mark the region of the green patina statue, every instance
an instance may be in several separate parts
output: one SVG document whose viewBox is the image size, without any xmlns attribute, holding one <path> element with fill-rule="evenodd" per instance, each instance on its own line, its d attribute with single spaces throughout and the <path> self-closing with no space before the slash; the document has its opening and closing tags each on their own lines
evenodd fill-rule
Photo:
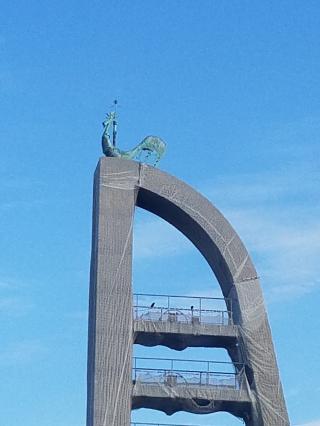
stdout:
<svg viewBox="0 0 320 426">
<path fill-rule="evenodd" d="M 154 136 L 148 136 L 143 139 L 136 147 L 128 151 L 123 151 L 115 146 L 117 129 L 116 112 L 110 112 L 103 123 L 104 131 L 102 137 L 102 149 L 105 156 L 110 157 L 119 157 L 127 159 L 135 159 L 142 162 L 142 155 L 144 155 L 143 161 L 147 161 L 152 158 L 154 158 L 154 165 L 156 165 L 164 154 L 166 148 L 166 144 L 163 140 L 158 137 Z M 111 143 L 109 131 L 112 125 L 113 131 L 113 139 Z"/>
</svg>

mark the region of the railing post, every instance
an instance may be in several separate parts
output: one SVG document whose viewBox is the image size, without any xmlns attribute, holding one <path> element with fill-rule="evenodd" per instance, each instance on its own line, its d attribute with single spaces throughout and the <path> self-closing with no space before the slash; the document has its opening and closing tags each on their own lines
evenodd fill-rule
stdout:
<svg viewBox="0 0 320 426">
<path fill-rule="evenodd" d="M 137 371 L 136 366 L 137 362 L 137 358 L 135 356 L 134 361 L 134 370 L 135 372 L 134 377 L 136 383 L 137 377 Z"/>
<path fill-rule="evenodd" d="M 136 294 L 136 304 L 135 302 L 136 308 L 136 319 L 138 319 L 139 315 L 139 296 L 140 295 Z"/>
</svg>

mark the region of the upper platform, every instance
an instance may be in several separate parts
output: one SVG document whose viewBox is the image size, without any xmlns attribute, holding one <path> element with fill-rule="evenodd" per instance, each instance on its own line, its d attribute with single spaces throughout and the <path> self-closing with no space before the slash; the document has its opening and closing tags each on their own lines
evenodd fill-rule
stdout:
<svg viewBox="0 0 320 426">
<path fill-rule="evenodd" d="M 237 344 L 237 340 L 239 336 L 238 326 L 233 324 L 232 313 L 232 301 L 222 298 L 197 297 L 183 296 L 136 294 L 134 296 L 133 316 L 134 322 L 134 343 L 148 346 L 163 345 L 176 350 L 182 350 L 188 347 L 219 347 L 227 349 Z"/>
</svg>

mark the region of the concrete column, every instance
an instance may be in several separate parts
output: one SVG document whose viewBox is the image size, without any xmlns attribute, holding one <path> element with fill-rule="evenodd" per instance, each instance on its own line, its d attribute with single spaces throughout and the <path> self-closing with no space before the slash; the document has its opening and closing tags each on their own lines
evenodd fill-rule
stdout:
<svg viewBox="0 0 320 426">
<path fill-rule="evenodd" d="M 90 280 L 89 317 L 88 374 L 87 426 L 129 426 L 131 421 L 132 361 L 132 233 L 134 209 L 136 200 L 136 186 L 138 182 L 139 164 L 127 161 L 117 162 L 115 168 L 112 161 L 107 162 L 100 160 L 95 173 L 94 191 L 92 247 Z"/>
</svg>

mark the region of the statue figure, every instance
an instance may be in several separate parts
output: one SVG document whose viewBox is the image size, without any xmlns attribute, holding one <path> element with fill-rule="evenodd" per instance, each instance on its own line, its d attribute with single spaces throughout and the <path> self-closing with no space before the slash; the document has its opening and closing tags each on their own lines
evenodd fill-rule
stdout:
<svg viewBox="0 0 320 426">
<path fill-rule="evenodd" d="M 119 157 L 129 159 L 133 159 L 140 160 L 142 154 L 146 154 L 144 160 L 144 161 L 148 160 L 151 155 L 155 158 L 154 167 L 159 161 L 164 154 L 166 148 L 166 144 L 161 138 L 154 136 L 148 136 L 143 139 L 136 147 L 128 151 L 123 151 L 115 146 L 116 132 L 117 127 L 116 114 L 115 112 L 109 112 L 103 124 L 104 130 L 102 136 L 102 149 L 105 156 L 110 157 Z M 113 141 L 111 142 L 109 130 L 112 125 L 113 127 Z"/>
</svg>

